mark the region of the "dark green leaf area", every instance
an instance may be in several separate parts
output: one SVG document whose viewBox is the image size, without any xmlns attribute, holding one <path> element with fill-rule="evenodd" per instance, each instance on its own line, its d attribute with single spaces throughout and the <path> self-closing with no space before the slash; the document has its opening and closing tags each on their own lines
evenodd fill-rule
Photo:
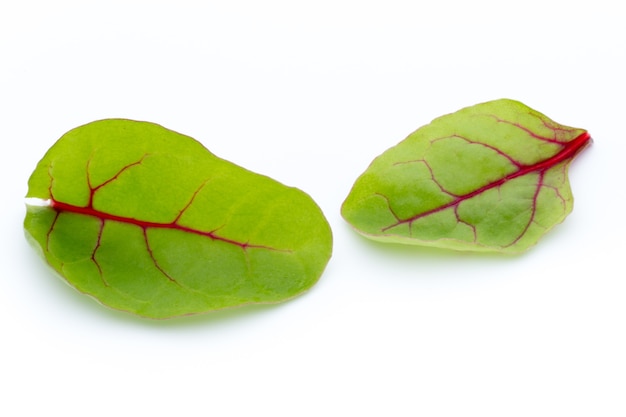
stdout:
<svg viewBox="0 0 626 417">
<path fill-rule="evenodd" d="M 148 317 L 161 318 L 191 314 L 254 303 L 273 303 L 289 299 L 309 289 L 320 277 L 331 255 L 332 239 L 330 228 L 319 207 L 305 193 L 217 158 L 193 139 L 150 123 L 125 120 L 104 120 L 83 126 L 67 133 L 45 155 L 30 179 L 28 197 L 50 200 L 50 207 L 28 207 L 25 223 L 27 236 L 55 270 L 80 291 L 91 295 L 106 305 Z"/>
</svg>

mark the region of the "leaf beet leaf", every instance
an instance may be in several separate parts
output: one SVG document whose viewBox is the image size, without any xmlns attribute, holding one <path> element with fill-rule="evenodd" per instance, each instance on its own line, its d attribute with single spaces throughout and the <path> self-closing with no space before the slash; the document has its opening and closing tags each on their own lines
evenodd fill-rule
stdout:
<svg viewBox="0 0 626 417">
<path fill-rule="evenodd" d="M 342 206 L 342 216 L 360 233 L 374 240 L 470 251 L 485 251 L 515 253 L 524 251 L 536 243 L 546 232 L 565 219 L 573 208 L 573 198 L 568 179 L 568 166 L 575 156 L 592 141 L 586 130 L 561 125 L 519 102 L 506 98 L 472 106 L 438 118 L 415 131 L 404 140 L 377 157 L 357 180 Z"/>
<path fill-rule="evenodd" d="M 317 282 L 331 256 L 332 238 L 330 227 L 319 207 L 306 193 L 216 157 L 194 139 L 152 123 L 118 119 L 91 122 L 68 132 L 49 149 L 30 177 L 27 197 L 46 201 L 41 205 L 28 204 L 24 225 L 27 237 L 50 265 L 76 289 L 93 297 L 109 307 L 152 318 L 168 318 L 257 303 L 274 303 L 287 300 L 307 290 Z"/>
</svg>

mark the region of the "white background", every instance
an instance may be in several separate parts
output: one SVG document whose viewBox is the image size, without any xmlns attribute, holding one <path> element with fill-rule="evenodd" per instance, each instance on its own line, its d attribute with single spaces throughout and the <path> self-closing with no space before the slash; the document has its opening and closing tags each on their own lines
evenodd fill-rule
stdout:
<svg viewBox="0 0 626 417">
<path fill-rule="evenodd" d="M 325 1 L 50 1 L 1 1 L 0 10 L 1 235 L 0 240 L 0 415 L 7 416 L 265 416 L 626 416 L 626 289 L 624 204 L 626 16 L 619 1 Z M 249 308 L 168 321 L 149 321 L 109 310 L 73 290 L 50 272 L 24 240 L 22 226 L 27 178 L 47 149 L 68 129 L 108 116 L 153 121 L 201 140 L 214 154 L 308 192 L 325 211 L 335 236 L 334 254 L 320 282 L 307 294 L 282 305 Z M 570 178 L 576 199 L 574 212 L 527 254 L 514 257 L 478 255 L 372 243 L 354 234 L 338 211 L 353 182 L 373 158 L 433 118 L 476 103 L 503 97 L 518 99 L 561 123 L 588 129 L 595 141 L 571 166 Z"/>
</svg>

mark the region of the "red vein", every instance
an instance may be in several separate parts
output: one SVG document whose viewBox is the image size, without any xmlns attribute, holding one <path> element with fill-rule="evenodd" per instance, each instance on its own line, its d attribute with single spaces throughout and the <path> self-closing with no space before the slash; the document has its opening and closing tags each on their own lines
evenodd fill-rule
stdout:
<svg viewBox="0 0 626 417">
<path fill-rule="evenodd" d="M 495 152 L 499 155 L 507 159 L 510 163 L 519 168 L 524 165 L 506 153 L 492 145 L 485 143 L 477 141 L 472 140 L 463 136 L 456 134 L 451 135 L 437 138 L 430 141 L 431 147 L 434 142 L 455 138 L 462 140 L 472 145 L 478 145 L 489 149 Z M 427 162 L 423 159 L 413 159 L 415 160 L 402 161 L 394 163 L 393 165 L 399 165 L 420 162 Z"/>
<path fill-rule="evenodd" d="M 540 191 L 544 184 L 543 183 L 544 179 L 545 171 L 539 171 L 539 177 L 535 191 L 533 195 L 531 208 L 531 214 L 529 219 L 523 230 L 521 232 L 511 243 L 505 246 L 506 247 L 512 246 L 518 242 L 526 233 L 530 227 L 533 222 L 535 221 L 535 217 L 537 212 L 537 200 L 539 196 Z"/>
<path fill-rule="evenodd" d="M 400 224 L 402 221 L 398 215 L 395 212 L 388 197 L 382 194 L 378 193 L 374 193 L 374 195 L 376 195 L 384 199 L 385 200 L 388 207 L 388 209 L 393 216 L 394 216 L 398 223 L 395 224 Z"/>
<path fill-rule="evenodd" d="M 46 251 L 50 253 L 50 242 L 51 236 L 56 226 L 59 216 L 60 212 L 57 212 L 51 224 L 46 236 Z"/>
<path fill-rule="evenodd" d="M 555 127 L 547 125 L 543 119 L 541 119 L 544 125 L 555 133 L 555 138 L 551 138 L 539 135 L 534 132 L 528 128 L 518 123 L 513 122 L 501 119 L 494 115 L 486 115 L 486 116 L 494 118 L 497 122 L 514 126 L 519 129 L 527 133 L 530 137 L 546 142 L 558 144 L 562 145 L 566 145 L 570 142 L 563 141 L 556 139 L 556 130 L 564 130 Z"/>
<path fill-rule="evenodd" d="M 457 197 L 459 196 L 445 189 L 435 177 L 434 172 L 432 168 L 428 162 L 424 159 L 420 159 L 418 160 L 414 160 L 397 162 L 392 165 L 398 165 L 418 163 L 422 163 L 426 167 L 430 174 L 431 178 L 435 184 L 440 190 L 443 193 L 449 195 L 453 197 Z"/>
<path fill-rule="evenodd" d="M 198 194 L 204 187 L 207 183 L 209 179 L 207 179 L 195 190 L 192 196 L 185 206 L 182 208 L 176 217 L 173 221 L 173 223 L 177 223 L 185 212 L 191 206 Z"/>
<path fill-rule="evenodd" d="M 471 229 L 473 236 L 474 243 L 477 239 L 477 233 L 476 226 L 468 222 L 461 219 L 461 217 L 458 212 L 458 206 L 459 205 L 455 206 L 454 211 L 455 216 L 458 223 L 463 224 L 467 226 Z"/>
<path fill-rule="evenodd" d="M 100 219 L 100 226 L 97 240 L 96 245 L 93 250 L 91 255 L 91 259 L 94 264 L 95 264 L 97 268 L 104 285 L 108 287 L 109 285 L 107 281 L 104 277 L 103 271 L 101 266 L 97 260 L 96 258 L 96 254 L 101 245 L 102 231 L 103 233 L 104 225 L 104 220 Z"/>
<path fill-rule="evenodd" d="M 149 243 L 149 240 L 147 234 L 147 230 L 145 227 L 143 230 L 144 241 L 145 241 L 147 251 L 155 266 L 165 277 L 173 283 L 174 283 L 180 286 L 180 285 L 176 279 L 175 279 L 162 268 L 159 264 L 155 257 L 151 247 Z"/>
<path fill-rule="evenodd" d="M 506 182 L 533 172 L 542 172 L 564 161 L 572 158 L 588 144 L 591 138 L 588 132 L 584 132 L 573 140 L 563 145 L 563 149 L 552 157 L 531 165 L 524 165 L 518 170 L 467 194 L 457 197 L 448 203 L 425 212 L 420 213 L 391 225 L 382 229 L 382 231 L 386 231 L 401 224 L 407 223 L 411 223 L 416 220 L 458 205 L 462 202 L 472 198 L 491 189 L 501 186 Z"/>
<path fill-rule="evenodd" d="M 122 173 L 134 166 L 140 165 L 143 161 L 148 155 L 146 153 L 141 159 L 133 163 L 127 165 L 123 167 L 115 174 L 110 178 L 97 186 L 92 186 L 91 181 L 89 174 L 89 171 L 91 163 L 91 159 L 88 160 L 87 165 L 87 182 L 90 189 L 90 195 L 89 206 L 93 206 L 93 198 L 96 192 L 103 187 L 116 180 L 117 180 Z"/>
<path fill-rule="evenodd" d="M 512 164 L 519 168 L 523 166 L 523 164 L 512 157 L 506 153 L 492 145 L 486 143 L 475 141 L 460 135 L 456 134 L 449 136 L 435 139 L 431 141 L 431 144 L 437 141 L 452 138 L 457 138 L 465 141 L 470 144 L 482 146 L 491 150 L 495 152 L 499 155 L 507 159 Z"/>
<path fill-rule="evenodd" d="M 251 248 L 275 249 L 267 246 L 251 244 L 247 242 L 241 242 L 220 236 L 213 231 L 203 231 L 194 229 L 177 223 L 178 216 L 174 221 L 167 223 L 154 222 L 116 215 L 104 212 L 89 206 L 78 206 L 58 201 L 52 198 L 51 201 L 51 207 L 60 212 L 68 212 L 90 216 L 106 221 L 113 221 L 135 225 L 143 229 L 147 228 L 166 229 L 172 229 L 206 237 L 216 241 L 220 241 L 238 246 L 244 249 Z"/>
</svg>

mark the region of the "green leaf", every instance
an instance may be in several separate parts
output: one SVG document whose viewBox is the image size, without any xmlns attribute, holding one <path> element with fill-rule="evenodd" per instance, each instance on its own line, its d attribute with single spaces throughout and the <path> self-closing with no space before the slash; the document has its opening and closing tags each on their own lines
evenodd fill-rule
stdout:
<svg viewBox="0 0 626 417">
<path fill-rule="evenodd" d="M 315 285 L 332 254 L 331 230 L 320 209 L 307 194 L 218 158 L 193 139 L 151 123 L 115 119 L 93 122 L 68 132 L 48 151 L 31 176 L 27 197 L 49 201 L 42 206 L 28 204 L 25 225 L 26 235 L 53 268 L 74 287 L 113 308 L 152 318 L 166 318 L 255 303 L 276 303 L 293 297 Z"/>
<path fill-rule="evenodd" d="M 526 250 L 555 225 L 563 221 L 572 210 L 573 199 L 567 175 L 568 166 L 577 153 L 590 143 L 590 136 L 585 130 L 561 125 L 519 102 L 503 99 L 476 105 L 439 118 L 422 127 L 375 159 L 368 168 L 356 181 L 342 207 L 342 215 L 356 230 L 365 236 L 376 240 L 472 251 L 493 251 L 514 253 Z"/>
</svg>

